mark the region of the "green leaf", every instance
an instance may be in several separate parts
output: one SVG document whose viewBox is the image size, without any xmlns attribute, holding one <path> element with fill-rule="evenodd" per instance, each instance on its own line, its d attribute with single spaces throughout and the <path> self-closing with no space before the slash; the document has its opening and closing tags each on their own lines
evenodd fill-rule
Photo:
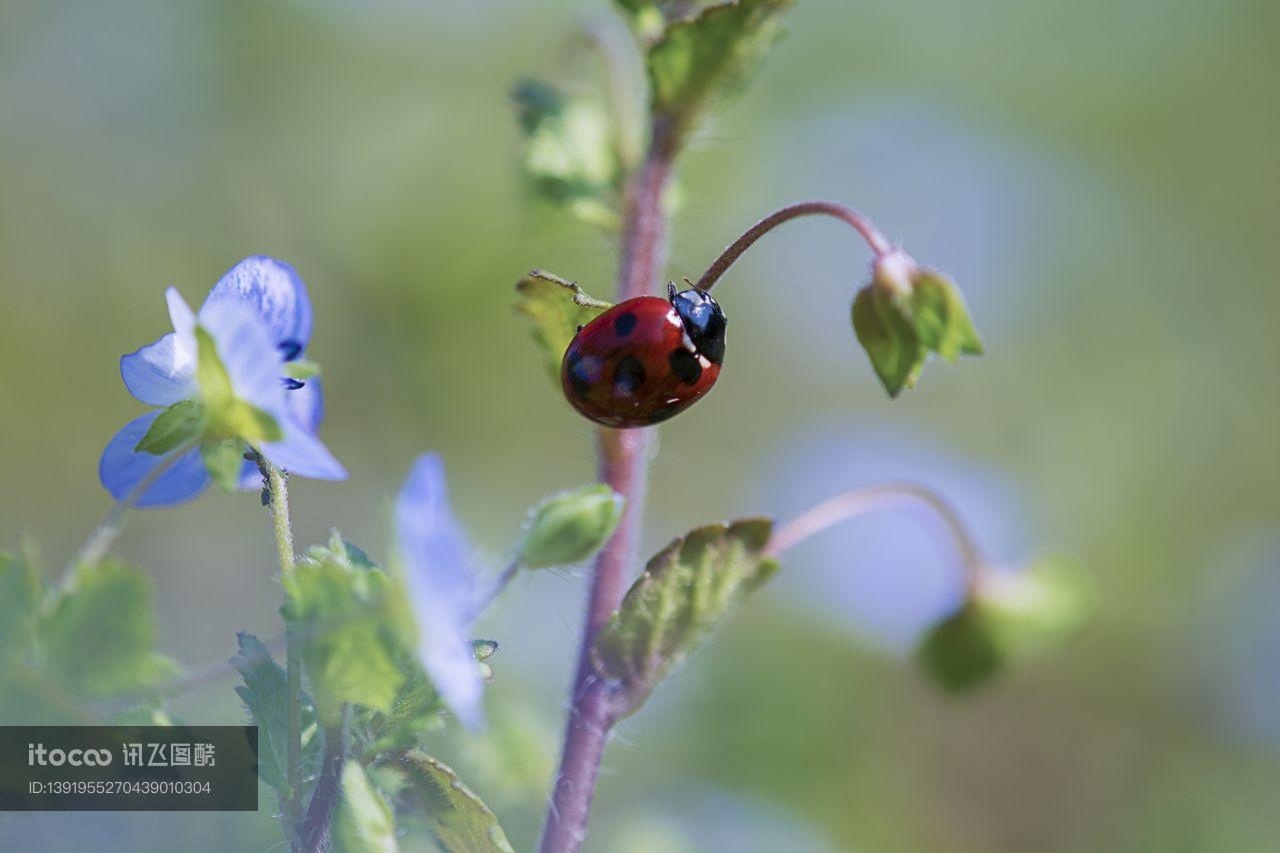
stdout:
<svg viewBox="0 0 1280 853">
<path fill-rule="evenodd" d="M 553 495 L 536 508 L 521 548 L 521 561 L 528 569 L 569 565 L 588 559 L 608 540 L 622 516 L 625 500 L 607 485 L 597 484 Z"/>
<path fill-rule="evenodd" d="M 898 250 L 878 257 L 873 266 L 873 281 L 856 294 L 852 309 L 852 319 L 855 333 L 871 360 L 874 370 L 891 397 L 895 397 L 905 388 L 914 388 L 929 352 L 934 352 L 953 364 L 962 355 L 981 355 L 983 349 L 959 290 L 940 274 L 919 268 L 910 257 Z"/>
<path fill-rule="evenodd" d="M 677 141 L 690 130 L 712 103 L 742 88 L 763 57 L 782 35 L 781 16 L 794 4 L 794 0 L 730 0 L 703 8 L 687 18 L 671 23 L 649 53 L 648 64 L 654 117 L 668 122 Z"/>
<path fill-rule="evenodd" d="M 586 324 L 609 308 L 611 304 L 591 297 L 584 293 L 578 284 L 540 270 L 533 270 L 516 284 L 520 299 L 516 310 L 533 320 L 533 336 L 543 350 L 553 381 L 559 382 L 560 368 L 564 353 L 579 327 Z"/>
<path fill-rule="evenodd" d="M 674 541 L 650 560 L 644 572 L 627 593 L 620 607 L 595 640 L 591 653 L 596 669 L 604 678 L 621 681 L 632 698 L 632 712 L 671 670 L 685 659 L 748 593 L 757 588 L 779 568 L 777 562 L 763 553 L 772 531 L 772 521 L 764 518 L 750 518 L 698 528 Z"/>
<path fill-rule="evenodd" d="M 623 174 L 616 137 L 607 110 L 599 101 L 584 95 L 572 96 L 544 81 L 522 80 L 511 92 L 525 139 L 523 161 L 524 171 L 540 197 L 567 210 L 582 221 L 607 228 L 616 228 L 620 220 L 619 212 Z"/>
<path fill-rule="evenodd" d="M 328 558 L 318 561 L 304 560 L 282 578 L 287 598 L 282 613 L 301 641 L 302 657 L 322 724 L 332 726 L 339 719 L 342 703 L 350 702 L 377 711 L 389 711 L 406 678 L 396 658 L 404 636 L 403 597 L 390 577 L 382 571 L 356 568 Z"/>
<path fill-rule="evenodd" d="M 31 647 L 38 615 L 42 586 L 39 575 L 30 561 L 21 555 L 0 551 L 0 667 L 25 658 Z"/>
<path fill-rule="evenodd" d="M 365 570 L 381 570 L 381 566 L 370 558 L 364 550 L 344 539 L 338 529 L 331 529 L 329 542 L 322 546 L 311 546 L 304 557 L 313 562 L 333 561 L 347 568 Z"/>
<path fill-rule="evenodd" d="M 406 785 L 399 794 L 410 812 L 424 815 L 436 841 L 447 853 L 513 853 L 513 849 L 493 812 L 459 778 L 451 768 L 434 758 L 418 750 L 411 750 L 391 760 L 391 764 L 404 773 Z"/>
<path fill-rule="evenodd" d="M 394 853 L 399 849 L 396 838 L 394 816 L 388 804 L 374 788 L 365 772 L 358 763 L 348 761 L 343 769 L 341 780 L 341 796 L 333 817 L 331 836 L 335 853 Z"/>
<path fill-rule="evenodd" d="M 40 626 L 39 631 L 48 668 L 53 677 L 66 688 L 86 697 L 97 698 L 130 693 L 153 687 L 177 672 L 171 660 L 153 651 L 155 631 L 152 615 L 152 586 L 147 576 L 130 567 L 108 560 L 94 566 L 81 565 L 75 569 L 68 584 L 51 604 Z"/>
<path fill-rule="evenodd" d="M 442 714 L 444 707 L 442 700 L 413 655 L 407 653 L 397 656 L 397 662 L 408 675 L 399 693 L 387 712 L 364 710 L 357 716 L 362 752 L 370 760 L 383 752 L 407 749 L 417 745 L 421 736 L 439 729 L 443 724 Z"/>
<path fill-rule="evenodd" d="M 1018 573 L 984 574 L 975 593 L 959 610 L 926 633 L 919 646 L 917 657 L 926 674 L 945 691 L 960 694 L 985 682 L 1008 665 L 1064 645 L 1080 631 L 1092 615 L 1095 598 L 1090 576 L 1080 567 L 1057 558 L 1041 558 Z"/>
<path fill-rule="evenodd" d="M 949 362 L 955 363 L 960 355 L 981 355 L 984 350 L 959 290 L 951 282 L 934 272 L 923 271 L 913 284 L 911 299 L 911 313 L 920 342 L 924 347 L 937 353 Z"/>
<path fill-rule="evenodd" d="M 196 376 L 206 412 L 206 436 L 216 440 L 238 437 L 253 445 L 283 440 L 284 435 L 281 426 L 267 413 L 236 397 L 229 376 L 218 355 L 215 341 L 204 328 L 197 327 L 195 331 L 197 342 L 197 359 Z"/>
<path fill-rule="evenodd" d="M 855 297 L 852 310 L 852 321 L 856 336 L 870 358 L 873 369 L 890 395 L 895 398 L 905 387 L 913 387 L 924 364 L 926 353 L 909 318 L 900 307 L 898 295 L 872 285 L 860 291 Z"/>
<path fill-rule="evenodd" d="M 239 488 L 241 474 L 244 468 L 246 447 L 243 441 L 237 438 L 220 441 L 203 443 L 200 448 L 202 460 L 214 483 L 225 493 L 235 493 Z"/>
<path fill-rule="evenodd" d="M 269 650 L 253 635 L 241 631 L 237 636 L 239 651 L 230 661 L 244 682 L 235 689 L 258 728 L 259 777 L 287 800 L 290 793 L 287 781 L 287 757 L 289 700 L 285 670 L 273 660 Z M 312 778 L 318 772 L 322 753 L 322 736 L 316 722 L 315 706 L 305 693 L 301 700 L 303 778 Z"/>
<path fill-rule="evenodd" d="M 147 432 L 134 448 L 135 452 L 144 452 L 159 456 L 164 455 L 183 445 L 193 442 L 202 435 L 205 425 L 205 414 L 204 405 L 198 400 L 182 400 L 163 410 L 152 423 Z"/>
</svg>

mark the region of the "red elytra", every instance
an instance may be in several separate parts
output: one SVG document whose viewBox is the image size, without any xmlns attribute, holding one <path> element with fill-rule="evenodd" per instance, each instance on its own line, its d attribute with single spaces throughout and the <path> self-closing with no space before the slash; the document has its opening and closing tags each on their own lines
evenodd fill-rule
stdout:
<svg viewBox="0 0 1280 853">
<path fill-rule="evenodd" d="M 647 296 L 629 299 L 605 311 L 578 331 L 565 353 L 561 370 L 562 388 L 567 399 L 579 413 L 600 424 L 616 428 L 642 427 L 665 421 L 692 405 L 709 391 L 719 376 L 723 359 L 726 317 L 710 295 L 694 289 L 677 294 L 669 285 L 669 298 Z"/>
</svg>

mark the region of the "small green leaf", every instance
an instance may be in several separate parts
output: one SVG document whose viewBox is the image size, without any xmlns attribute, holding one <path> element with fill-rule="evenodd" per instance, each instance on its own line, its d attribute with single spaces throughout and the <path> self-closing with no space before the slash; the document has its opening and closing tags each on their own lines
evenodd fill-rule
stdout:
<svg viewBox="0 0 1280 853">
<path fill-rule="evenodd" d="M 918 659 L 926 674 L 946 692 L 961 693 L 980 685 L 1012 663 L 1064 645 L 1086 625 L 1094 610 L 1094 595 L 1090 577 L 1079 566 L 1054 558 L 1042 558 L 1017 573 L 984 574 L 974 595 L 959 610 L 926 633 L 918 649 Z"/>
<path fill-rule="evenodd" d="M 744 85 L 763 57 L 782 35 L 781 16 L 794 4 L 794 0 L 727 0 L 701 9 L 688 17 L 671 23 L 649 52 L 648 63 L 654 116 L 668 123 L 677 140 L 688 132 L 713 102 L 732 94 Z"/>
<path fill-rule="evenodd" d="M 395 821 L 391 808 L 373 786 L 360 764 L 348 761 L 343 768 L 341 782 L 341 796 L 333 817 L 331 836 L 335 853 L 394 853 L 399 849 L 395 832 Z"/>
<path fill-rule="evenodd" d="M 959 291 L 951 282 L 934 272 L 922 271 L 913 285 L 911 300 L 911 312 L 921 344 L 954 364 L 960 355 L 981 355 L 984 350 Z"/>
<path fill-rule="evenodd" d="M 889 394 L 894 398 L 906 387 L 913 387 L 924 364 L 926 353 L 909 319 L 901 309 L 898 295 L 872 285 L 860 291 L 855 297 L 852 310 L 852 320 L 856 336 L 870 358 L 874 370 Z"/>
<path fill-rule="evenodd" d="M 235 688 L 258 729 L 259 777 L 286 799 L 290 796 L 287 781 L 287 739 L 289 699 L 285 671 L 273 659 L 267 648 L 252 634 L 241 632 L 237 634 L 239 653 L 229 661 L 241 675 L 243 683 Z M 316 724 L 315 707 L 306 693 L 301 699 L 303 778 L 312 778 L 318 772 L 322 754 L 320 729 Z"/>
<path fill-rule="evenodd" d="M 364 709 L 357 715 L 363 735 L 363 754 L 371 759 L 386 751 L 407 749 L 417 745 L 421 736 L 439 729 L 443 724 L 444 703 L 412 654 L 397 655 L 397 662 L 408 675 L 389 711 L 377 712 Z"/>
<path fill-rule="evenodd" d="M 642 41 L 651 42 L 661 37 L 668 20 L 666 10 L 671 9 L 677 5 L 676 0 L 615 0 L 617 6 L 631 24 L 637 35 Z"/>
<path fill-rule="evenodd" d="M 650 560 L 644 572 L 627 593 L 620 607 L 595 640 L 591 653 L 596 669 L 603 677 L 623 682 L 632 699 L 632 712 L 672 669 L 686 658 L 748 593 L 757 588 L 779 568 L 777 562 L 763 553 L 772 531 L 772 521 L 764 518 L 751 518 L 698 528 L 673 542 Z"/>
<path fill-rule="evenodd" d="M 371 559 L 364 550 L 343 538 L 339 530 L 331 529 L 329 542 L 322 546 L 311 546 L 305 555 L 307 559 L 313 562 L 322 562 L 330 560 L 348 568 L 364 570 L 382 569 L 380 565 Z"/>
<path fill-rule="evenodd" d="M 153 650 L 155 631 L 152 614 L 152 586 L 147 576 L 133 568 L 108 560 L 94 566 L 81 565 L 75 569 L 69 582 L 52 603 L 38 629 L 49 671 L 65 688 L 94 699 L 152 688 L 177 672 L 173 662 Z"/>
<path fill-rule="evenodd" d="M 215 442 L 205 442 L 200 449 L 202 460 L 213 481 L 224 493 L 235 493 L 239 488 L 241 474 L 244 468 L 246 447 L 243 441 L 237 438 L 233 438 Z"/>
<path fill-rule="evenodd" d="M 521 548 L 521 561 L 528 569 L 570 565 L 587 559 L 607 542 L 622 516 L 625 500 L 605 484 L 596 484 L 553 495 L 536 508 Z"/>
<path fill-rule="evenodd" d="M 523 162 L 525 172 L 538 194 L 546 200 L 564 208 L 584 222 L 612 229 L 618 226 L 623 171 L 618 152 L 618 145 L 607 111 L 599 101 L 583 94 L 573 96 L 543 81 L 523 80 L 512 92 L 525 142 Z"/>
<path fill-rule="evenodd" d="M 983 348 L 958 289 L 941 274 L 920 268 L 906 253 L 896 250 L 878 257 L 873 265 L 873 280 L 856 295 L 852 309 L 853 326 L 858 339 L 870 357 L 874 370 L 891 397 L 895 397 L 905 388 L 914 388 L 929 352 L 934 352 L 953 364 L 962 355 L 981 355 Z"/>
<path fill-rule="evenodd" d="M 534 322 L 533 336 L 543 350 L 553 381 L 558 383 L 561 363 L 564 353 L 579 327 L 586 324 L 609 308 L 612 304 L 587 296 L 578 284 L 540 270 L 533 270 L 515 285 L 521 298 L 516 309 Z"/>
<path fill-rule="evenodd" d="M 321 376 L 321 369 L 318 363 L 305 359 L 297 359 L 284 364 L 284 376 L 303 382 Z"/>
<path fill-rule="evenodd" d="M 197 327 L 195 331 L 197 342 L 197 360 L 196 375 L 206 413 L 205 434 L 215 440 L 238 437 L 253 445 L 283 440 L 284 435 L 281 426 L 267 413 L 236 397 L 229 376 L 218 355 L 215 341 L 204 328 Z"/>
<path fill-rule="evenodd" d="M 42 585 L 39 575 L 31 562 L 22 555 L 0 551 L 0 666 L 23 659 L 31 647 L 42 590 Z"/>
<path fill-rule="evenodd" d="M 200 437 L 205 427 L 205 412 L 203 404 L 198 400 L 182 400 L 163 410 L 152 423 L 147 432 L 134 448 L 135 452 L 144 452 L 159 456 L 164 455 L 183 445 L 191 443 Z"/>
<path fill-rule="evenodd" d="M 403 621 L 396 602 L 402 598 L 390 576 L 379 570 L 356 569 L 330 558 L 318 561 L 304 560 L 282 578 L 288 600 L 281 611 L 301 641 L 303 659 L 322 724 L 330 727 L 339 719 L 342 703 L 351 702 L 376 711 L 389 712 L 406 678 L 397 661 Z"/>
<path fill-rule="evenodd" d="M 389 762 L 405 774 L 405 786 L 400 792 L 400 797 L 411 812 L 425 816 L 435 840 L 447 853 L 513 853 L 513 849 L 493 812 L 459 778 L 451 768 L 434 758 L 418 750 L 411 750 Z"/>
</svg>

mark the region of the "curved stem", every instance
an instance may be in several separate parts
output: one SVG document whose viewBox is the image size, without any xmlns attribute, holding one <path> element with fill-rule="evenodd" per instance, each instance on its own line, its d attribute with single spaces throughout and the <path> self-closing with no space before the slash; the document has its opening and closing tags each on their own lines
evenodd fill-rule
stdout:
<svg viewBox="0 0 1280 853">
<path fill-rule="evenodd" d="M 287 623 L 285 635 L 286 651 L 286 684 L 288 708 L 287 718 L 286 773 L 289 796 L 284 804 L 291 842 L 296 850 L 303 810 L 301 796 L 301 665 L 296 634 L 292 626 Z M 259 455 L 258 463 L 266 481 L 273 520 L 273 529 L 281 575 L 288 576 L 294 569 L 296 560 L 291 526 L 286 474 L 280 469 Z"/>
<path fill-rule="evenodd" d="M 877 257 L 888 254 L 894 248 L 867 217 L 850 207 L 834 202 L 817 200 L 802 202 L 783 208 L 757 223 L 727 248 L 722 253 L 694 285 L 697 290 L 709 291 L 740 256 L 759 239 L 782 224 L 795 218 L 814 215 L 826 215 L 841 220 L 855 229 L 862 237 Z"/>
<path fill-rule="evenodd" d="M 567 722 L 562 756 L 541 840 L 541 853 L 575 853 L 586 836 L 590 807 L 607 736 L 619 713 L 619 698 L 594 676 L 589 653 L 595 636 L 619 606 L 625 591 L 639 536 L 646 483 L 648 459 L 655 433 L 654 429 L 599 430 L 600 479 L 625 498 L 627 507 L 612 537 L 597 555 Z M 629 186 L 617 297 L 619 301 L 652 292 L 665 259 L 666 220 L 661 203 L 670 179 L 677 147 L 663 124 L 657 124 L 654 131 L 646 161 Z"/>
<path fill-rule="evenodd" d="M 80 564 L 96 565 L 106 554 L 123 530 L 125 518 L 152 486 L 183 457 L 197 446 L 197 442 L 188 442 L 166 456 L 149 472 L 120 500 L 112 507 L 102 521 L 71 559 L 65 570 L 67 574 Z"/>
<path fill-rule="evenodd" d="M 776 530 L 765 550 L 766 556 L 777 556 L 806 540 L 840 523 L 870 512 L 889 510 L 905 506 L 924 506 L 942 521 L 958 552 L 968 588 L 972 590 L 980 580 L 984 564 L 980 550 L 968 528 L 951 505 L 934 491 L 918 485 L 903 483 L 890 483 L 850 490 L 839 494 L 809 509 Z"/>
</svg>

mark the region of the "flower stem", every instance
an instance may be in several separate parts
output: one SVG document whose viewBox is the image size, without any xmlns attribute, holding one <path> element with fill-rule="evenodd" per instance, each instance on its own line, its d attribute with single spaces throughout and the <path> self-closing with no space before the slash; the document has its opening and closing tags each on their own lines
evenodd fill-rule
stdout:
<svg viewBox="0 0 1280 853">
<path fill-rule="evenodd" d="M 190 442 L 173 451 L 166 456 L 131 489 L 127 494 L 112 507 L 101 522 L 68 563 L 64 574 L 68 574 L 80 564 L 96 565 L 106 554 L 122 532 L 129 513 L 152 486 L 182 458 L 196 446 L 196 442 Z"/>
<path fill-rule="evenodd" d="M 855 229 L 862 237 L 877 257 L 887 254 L 894 248 L 868 218 L 852 208 L 835 202 L 817 200 L 801 202 L 784 208 L 758 222 L 722 252 L 694 286 L 699 290 L 709 291 L 742 254 L 763 236 L 789 220 L 809 215 L 826 215 L 841 220 Z"/>
<path fill-rule="evenodd" d="M 292 626 L 286 622 L 286 672 L 287 708 L 286 778 L 289 794 L 284 804 L 291 842 L 296 852 L 298 832 L 303 815 L 301 792 L 301 666 L 296 635 Z M 259 465 L 267 482 L 274 534 L 281 574 L 286 577 L 295 569 L 295 556 L 290 518 L 287 479 L 283 471 L 260 456 Z"/>
<path fill-rule="evenodd" d="M 617 529 L 596 558 L 560 764 L 540 846 L 542 853 L 575 853 L 586 836 L 590 807 L 608 733 L 622 711 L 621 700 L 593 675 L 590 651 L 594 638 L 622 601 L 639 538 L 649 456 L 654 436 L 653 429 L 599 430 L 600 478 L 626 500 L 626 507 Z M 676 148 L 664 125 L 655 126 L 646 161 L 629 185 L 617 299 L 621 301 L 650 292 L 658 285 L 658 275 L 665 261 L 666 221 L 661 202 L 671 175 Z"/>
<path fill-rule="evenodd" d="M 777 556 L 806 540 L 840 523 L 870 512 L 889 510 L 905 506 L 923 506 L 943 522 L 959 556 L 967 587 L 971 592 L 980 581 L 985 564 L 975 540 L 960 516 L 946 500 L 929 488 L 907 483 L 886 483 L 843 492 L 809 509 L 776 530 L 765 549 L 766 556 Z"/>
</svg>

